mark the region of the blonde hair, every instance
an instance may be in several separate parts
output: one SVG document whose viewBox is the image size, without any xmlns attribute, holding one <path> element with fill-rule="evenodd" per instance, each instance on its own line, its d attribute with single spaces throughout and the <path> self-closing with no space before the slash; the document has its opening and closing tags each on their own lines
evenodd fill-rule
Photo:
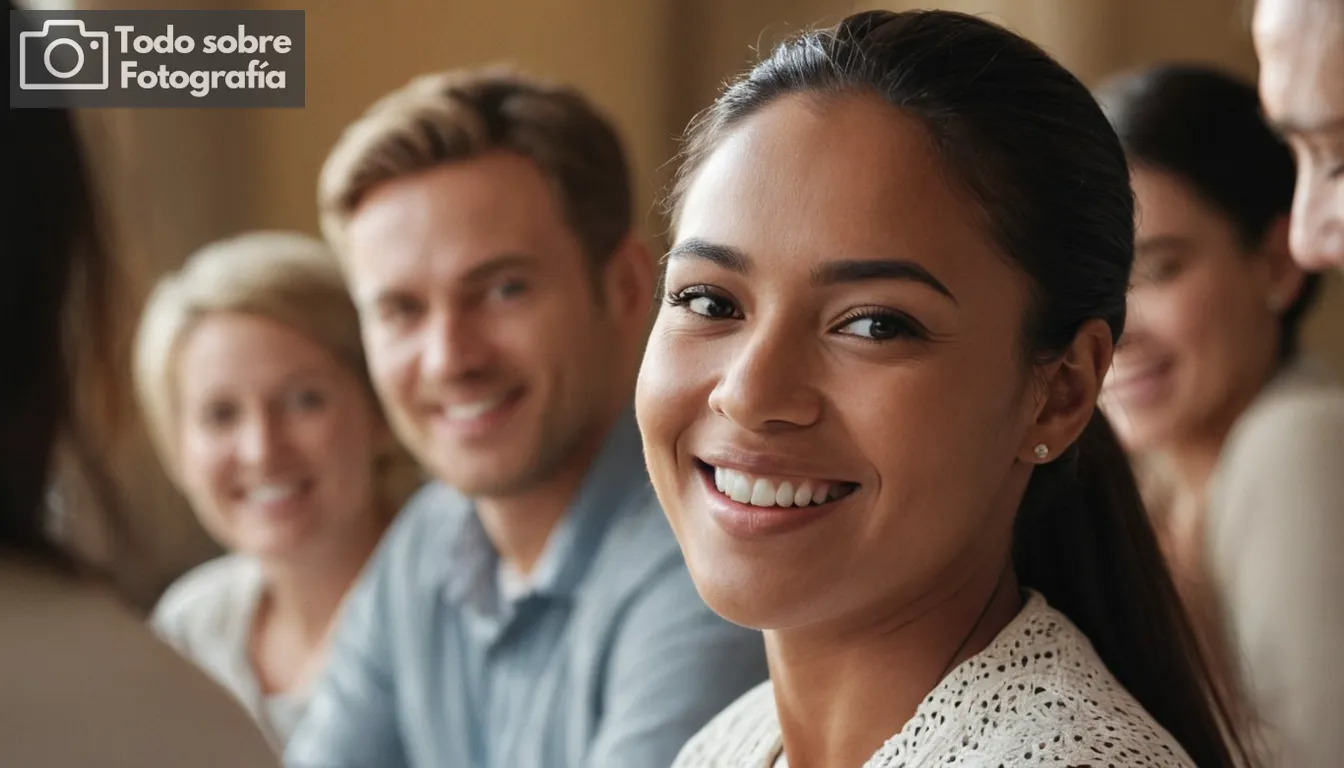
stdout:
<svg viewBox="0 0 1344 768">
<path fill-rule="evenodd" d="M 450 162 L 469 159 L 497 149 L 527 157 L 554 184 L 567 222 L 582 243 L 593 265 L 603 265 L 633 227 L 630 173 L 620 141 L 612 125 L 577 91 L 517 75 L 499 67 L 481 70 L 459 70 L 423 75 L 374 103 L 362 117 L 346 129 L 327 159 L 319 177 L 318 200 L 322 231 L 339 255 L 348 221 L 367 194 L 381 184 Z"/>
<path fill-rule="evenodd" d="M 135 342 L 133 373 L 136 393 L 151 437 L 166 467 L 176 468 L 179 419 L 174 370 L 183 342 L 201 318 L 218 313 L 241 313 L 264 318 L 291 328 L 329 352 L 358 377 L 376 410 L 378 403 L 364 357 L 357 312 L 332 252 L 321 240 L 293 232 L 268 231 L 247 233 L 206 245 L 188 258 L 182 268 L 163 277 L 154 288 L 144 309 Z M 377 478 L 381 500 L 397 508 L 423 477 L 403 448 L 396 446 L 392 456 L 380 457 Z"/>
</svg>

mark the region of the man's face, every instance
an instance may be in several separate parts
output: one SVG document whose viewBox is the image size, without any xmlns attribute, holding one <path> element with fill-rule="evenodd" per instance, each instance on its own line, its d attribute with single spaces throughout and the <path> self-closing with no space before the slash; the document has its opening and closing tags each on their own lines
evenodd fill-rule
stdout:
<svg viewBox="0 0 1344 768">
<path fill-rule="evenodd" d="M 553 186 L 530 161 L 513 153 L 495 152 L 397 179 L 376 188 L 360 205 L 349 223 L 345 259 L 349 280 L 359 308 L 371 374 L 398 435 L 442 481 L 473 497 L 497 497 L 522 492 L 547 479 L 593 437 L 612 398 L 627 395 L 616 390 L 627 330 L 597 293 L 590 260 L 565 219 Z"/>
<path fill-rule="evenodd" d="M 1253 26 L 1256 49 L 1260 59 L 1260 92 L 1267 115 L 1286 137 L 1298 161 L 1298 178 L 1295 192 L 1291 238 L 1294 257 L 1307 269 L 1318 270 L 1330 267 L 1344 271 L 1344 3 L 1339 0 L 1259 0 Z"/>
</svg>

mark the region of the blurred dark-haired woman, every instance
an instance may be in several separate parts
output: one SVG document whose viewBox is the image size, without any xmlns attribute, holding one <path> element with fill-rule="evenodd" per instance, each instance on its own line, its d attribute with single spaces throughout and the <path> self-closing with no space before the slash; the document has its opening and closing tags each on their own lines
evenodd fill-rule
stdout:
<svg viewBox="0 0 1344 768">
<path fill-rule="evenodd" d="M 7 113 L 6 176 L 8 217 L 0 263 L 0 479 L 0 765 L 119 768 L 178 766 L 197 768 L 254 768 L 278 764 L 268 745 L 238 704 L 149 631 L 54 533 L 50 497 L 60 455 L 75 459 L 83 478 L 99 477 L 98 456 L 89 447 L 87 424 L 73 394 L 75 380 L 90 377 L 110 388 L 123 386 L 108 337 L 116 272 L 102 247 L 92 189 L 71 112 L 61 109 L 12 109 Z"/>
<path fill-rule="evenodd" d="M 1242 730 L 1269 765 L 1338 766 L 1344 746 L 1344 600 L 1339 596 L 1344 574 L 1344 389 L 1298 351 L 1298 329 L 1317 292 L 1319 276 L 1305 275 L 1290 258 L 1288 221 L 1295 187 L 1292 154 L 1264 121 L 1254 86 L 1215 70 L 1189 65 L 1163 65 L 1115 79 L 1099 93 L 1130 160 L 1138 208 L 1136 249 L 1129 324 L 1117 350 L 1102 402 L 1144 477 L 1145 495 L 1169 564 L 1204 645 L 1215 660 L 1220 684 L 1233 700 L 1241 699 Z"/>
</svg>

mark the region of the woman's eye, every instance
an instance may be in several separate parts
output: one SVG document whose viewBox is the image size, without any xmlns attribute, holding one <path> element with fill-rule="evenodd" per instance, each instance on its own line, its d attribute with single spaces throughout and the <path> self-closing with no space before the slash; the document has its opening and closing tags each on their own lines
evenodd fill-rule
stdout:
<svg viewBox="0 0 1344 768">
<path fill-rule="evenodd" d="M 230 402 L 217 402 L 209 405 L 202 412 L 202 422 L 211 428 L 220 429 L 228 427 L 236 418 L 238 411 L 236 405 Z"/>
<path fill-rule="evenodd" d="M 424 305 L 419 300 L 408 295 L 396 295 L 384 299 L 379 302 L 377 309 L 378 317 L 385 322 L 399 324 L 409 324 L 419 317 L 424 313 Z"/>
<path fill-rule="evenodd" d="M 733 306 L 712 296 L 700 296 L 692 299 L 687 306 L 692 312 L 709 317 L 718 319 L 731 317 L 734 313 Z"/>
<path fill-rule="evenodd" d="M 292 394 L 289 399 L 291 407 L 295 410 L 302 412 L 314 411 L 322 408 L 325 403 L 325 398 L 322 393 L 315 389 L 311 388 L 305 388 Z"/>
<path fill-rule="evenodd" d="M 666 300 L 669 305 L 683 308 L 694 314 L 711 319 L 731 319 L 738 316 L 737 308 L 728 300 L 702 287 L 693 287 L 668 295 Z"/>
<path fill-rule="evenodd" d="M 1160 284 L 1171 280 L 1178 276 L 1182 270 L 1183 264 L 1180 259 L 1170 259 L 1152 260 L 1136 265 L 1132 278 L 1135 285 Z"/>
<path fill-rule="evenodd" d="M 876 314 L 866 315 L 847 321 L 837 332 L 877 341 L 889 340 L 900 337 L 917 335 L 917 331 L 912 322 L 898 315 L 892 314 Z"/>
</svg>

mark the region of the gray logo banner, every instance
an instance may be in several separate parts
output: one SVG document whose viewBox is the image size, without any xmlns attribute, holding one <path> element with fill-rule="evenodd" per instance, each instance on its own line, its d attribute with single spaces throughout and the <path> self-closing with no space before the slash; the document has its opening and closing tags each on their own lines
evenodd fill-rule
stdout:
<svg viewBox="0 0 1344 768">
<path fill-rule="evenodd" d="M 15 108 L 73 107 L 207 107 L 240 108 L 265 107 L 302 108 L 305 104 L 305 16 L 302 10 L 266 11 L 10 11 L 10 107 Z"/>
</svg>

